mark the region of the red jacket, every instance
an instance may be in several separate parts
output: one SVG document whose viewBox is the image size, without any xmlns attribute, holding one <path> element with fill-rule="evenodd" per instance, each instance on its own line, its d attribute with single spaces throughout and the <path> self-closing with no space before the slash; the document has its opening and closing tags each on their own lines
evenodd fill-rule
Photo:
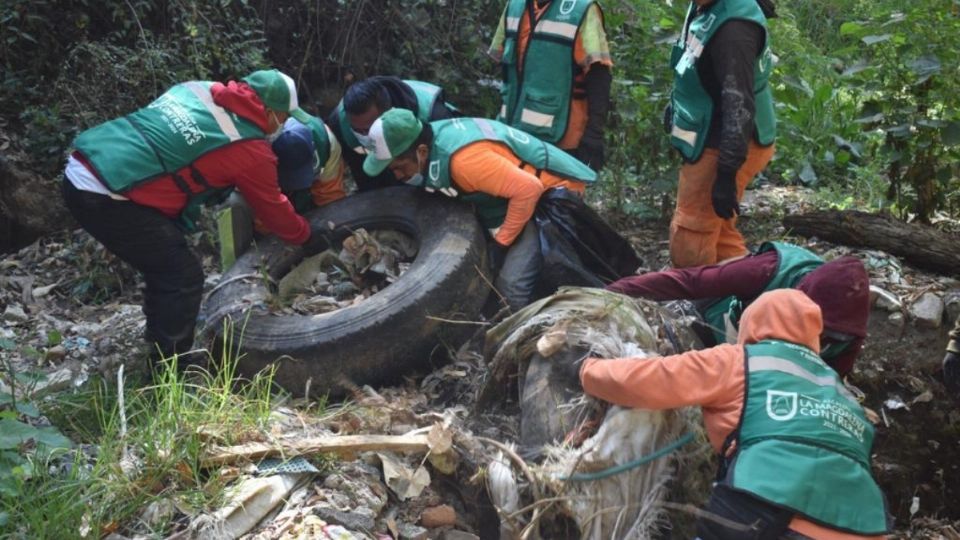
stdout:
<svg viewBox="0 0 960 540">
<path fill-rule="evenodd" d="M 280 191 L 277 176 L 277 159 L 267 139 L 257 139 L 240 141 L 210 152 L 192 164 L 212 187 L 235 186 L 251 207 L 255 215 L 265 227 L 286 242 L 294 244 L 302 244 L 310 237 L 310 228 L 308 222 L 296 213 L 290 202 Z M 214 83 L 211 90 L 214 102 L 224 108 L 258 125 L 264 132 L 268 130 L 267 113 L 257 94 L 245 83 L 231 82 L 225 84 Z M 186 204 L 187 197 L 174 182 L 170 175 L 144 184 L 123 195 L 136 203 L 154 208 L 172 218 L 177 217 Z M 189 171 L 185 169 L 184 176 L 190 176 Z"/>
</svg>

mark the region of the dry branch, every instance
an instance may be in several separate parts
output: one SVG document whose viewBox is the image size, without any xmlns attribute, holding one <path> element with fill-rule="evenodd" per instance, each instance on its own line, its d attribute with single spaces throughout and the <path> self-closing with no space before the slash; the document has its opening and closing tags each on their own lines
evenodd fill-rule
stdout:
<svg viewBox="0 0 960 540">
<path fill-rule="evenodd" d="M 257 442 L 228 447 L 214 447 L 201 460 L 201 465 L 205 467 L 221 466 L 279 456 L 288 457 L 300 455 L 325 453 L 348 454 L 367 451 L 429 452 L 429 444 L 427 434 L 394 436 L 380 435 L 353 435 L 309 438 L 294 440 L 282 440 L 275 443 L 265 443 Z"/>
</svg>

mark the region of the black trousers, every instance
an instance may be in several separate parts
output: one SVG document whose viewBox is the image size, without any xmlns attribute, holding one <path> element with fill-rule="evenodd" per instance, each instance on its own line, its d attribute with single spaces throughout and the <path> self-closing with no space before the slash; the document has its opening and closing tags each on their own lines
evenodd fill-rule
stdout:
<svg viewBox="0 0 960 540">
<path fill-rule="evenodd" d="M 194 331 L 201 300 L 204 275 L 200 262 L 187 245 L 184 234 L 172 220 L 157 210 L 128 201 L 119 201 L 105 195 L 79 190 L 69 180 L 63 179 L 62 192 L 66 205 L 77 222 L 109 251 L 142 273 L 145 283 L 144 303 L 143 310 L 146 317 L 145 339 L 151 347 L 151 359 L 158 354 L 167 357 L 190 350 L 193 345 Z"/>
<path fill-rule="evenodd" d="M 713 515 L 739 524 L 743 527 L 734 528 L 727 526 L 719 521 L 702 518 L 697 521 L 697 537 L 702 540 L 776 540 L 784 538 L 806 538 L 787 529 L 796 512 L 791 510 L 783 509 L 765 502 L 751 495 L 733 490 L 723 485 L 717 484 L 704 510 Z"/>
</svg>

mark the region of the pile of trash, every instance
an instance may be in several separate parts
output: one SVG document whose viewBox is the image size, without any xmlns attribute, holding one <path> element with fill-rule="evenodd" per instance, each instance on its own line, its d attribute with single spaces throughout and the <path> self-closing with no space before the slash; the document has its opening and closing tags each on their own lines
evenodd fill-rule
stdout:
<svg viewBox="0 0 960 540">
<path fill-rule="evenodd" d="M 339 252 L 332 248 L 305 259 L 279 281 L 273 313 L 311 315 L 325 313 L 360 303 L 396 281 L 410 266 L 417 253 L 416 243 L 410 236 L 398 231 L 386 229 L 369 232 L 361 227 L 344 240 Z"/>
</svg>

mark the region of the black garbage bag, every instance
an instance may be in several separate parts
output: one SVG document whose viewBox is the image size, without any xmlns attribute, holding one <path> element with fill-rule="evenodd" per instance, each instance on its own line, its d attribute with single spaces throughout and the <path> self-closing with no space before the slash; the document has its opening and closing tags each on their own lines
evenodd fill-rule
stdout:
<svg viewBox="0 0 960 540">
<path fill-rule="evenodd" d="M 579 286 L 602 287 L 611 282 L 634 273 L 641 264 L 641 260 L 628 242 L 609 225 L 575 193 L 563 188 L 553 188 L 542 195 L 537 205 L 534 217 L 538 228 L 543 261 L 543 265 L 538 286 L 538 296 L 550 294 L 561 286 Z"/>
</svg>

